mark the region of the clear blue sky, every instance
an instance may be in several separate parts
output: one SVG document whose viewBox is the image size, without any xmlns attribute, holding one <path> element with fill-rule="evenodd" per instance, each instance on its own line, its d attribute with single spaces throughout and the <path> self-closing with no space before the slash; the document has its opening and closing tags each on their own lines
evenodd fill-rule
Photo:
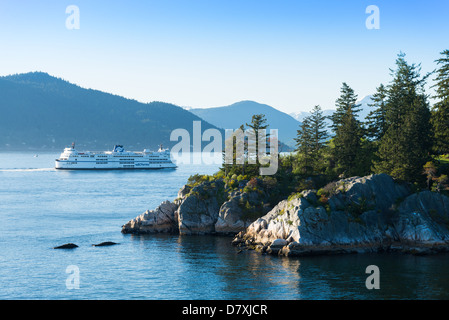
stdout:
<svg viewBox="0 0 449 320">
<path fill-rule="evenodd" d="M 270 105 L 288 113 L 309 110 L 318 103 L 325 109 L 333 108 L 342 83 L 347 82 L 361 98 L 372 93 L 379 84 L 390 81 L 389 68 L 393 68 L 397 53 L 404 51 L 409 62 L 422 63 L 423 72 L 432 71 L 440 52 L 449 48 L 449 0 L 410 1 L 348 0 L 333 1 L 267 0 L 204 0 L 86 1 L 74 0 L 0 1 L 0 75 L 37 71 L 44 71 L 84 87 L 97 89 L 145 102 L 158 100 L 193 107 L 209 107 L 226 105 L 243 100 L 253 100 Z M 368 16 L 365 12 L 368 5 L 376 5 L 380 11 L 380 30 L 368 30 L 364 24 Z M 66 29 L 66 8 L 75 4 L 80 10 L 80 30 Z"/>
</svg>

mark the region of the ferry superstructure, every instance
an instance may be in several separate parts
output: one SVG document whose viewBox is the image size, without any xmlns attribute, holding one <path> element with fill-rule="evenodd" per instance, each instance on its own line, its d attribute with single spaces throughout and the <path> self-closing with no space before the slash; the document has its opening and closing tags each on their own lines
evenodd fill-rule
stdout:
<svg viewBox="0 0 449 320">
<path fill-rule="evenodd" d="M 158 151 L 150 151 L 146 149 L 142 152 L 134 152 L 126 151 L 122 145 L 116 145 L 112 151 L 98 152 L 92 152 L 88 151 L 82 152 L 78 152 L 75 148 L 75 144 L 73 142 L 71 147 L 65 148 L 58 159 L 55 160 L 55 169 L 78 170 L 125 169 L 153 169 L 176 168 L 176 165 L 170 160 L 170 153 L 168 149 L 163 149 L 161 145 Z"/>
</svg>

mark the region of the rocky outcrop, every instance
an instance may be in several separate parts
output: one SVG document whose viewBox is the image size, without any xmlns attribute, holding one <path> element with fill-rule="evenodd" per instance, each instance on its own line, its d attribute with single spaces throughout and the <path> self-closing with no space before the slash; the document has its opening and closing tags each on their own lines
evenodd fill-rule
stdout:
<svg viewBox="0 0 449 320">
<path fill-rule="evenodd" d="M 240 191 L 227 192 L 223 180 L 219 179 L 214 181 L 207 181 L 193 187 L 186 185 L 179 190 L 177 198 L 172 202 L 166 201 L 154 210 L 149 210 L 122 226 L 122 233 L 145 233 L 168 232 L 178 232 L 183 235 L 202 234 L 214 234 L 233 235 L 245 229 L 255 218 L 268 212 L 271 208 L 266 205 L 259 206 L 265 199 L 267 195 L 260 190 L 256 191 L 252 189 L 246 192 Z M 245 181 L 240 187 L 244 188 L 249 182 Z"/>
<path fill-rule="evenodd" d="M 256 205 L 262 203 L 266 196 L 265 194 L 261 194 L 255 191 L 249 192 L 244 192 L 234 191 L 229 196 L 229 200 L 224 203 L 220 208 L 218 218 L 215 224 L 215 232 L 222 234 L 230 234 L 234 235 L 248 227 L 254 220 L 254 214 L 258 212 L 259 216 L 267 213 L 271 209 L 268 205 L 262 206 L 258 209 L 254 206 L 254 210 L 250 205 Z M 250 212 L 252 208 L 253 212 Z"/>
<path fill-rule="evenodd" d="M 252 221 L 248 223 L 241 218 L 243 215 L 243 210 L 239 204 L 242 198 L 240 194 L 231 196 L 229 200 L 224 203 L 220 208 L 216 223 L 215 224 L 215 229 L 218 233 L 229 234 L 234 234 L 234 235 L 240 231 L 245 229 Z"/>
<path fill-rule="evenodd" d="M 148 233 L 158 233 L 162 232 L 167 233 L 172 232 L 176 232 L 178 227 L 177 225 L 178 223 L 175 213 L 178 207 L 177 205 L 169 201 L 163 201 L 157 208 L 153 210 L 148 210 L 142 214 L 126 223 L 126 224 L 122 226 L 122 233 L 137 233 L 141 234 Z"/>
<path fill-rule="evenodd" d="M 124 225 L 122 229 L 122 233 L 140 233 L 173 232 L 184 234 L 237 234 L 232 243 L 243 248 L 254 249 L 266 253 L 288 256 L 364 252 L 395 251 L 422 254 L 449 250 L 449 198 L 438 193 L 427 191 L 413 194 L 407 184 L 397 182 L 385 174 L 363 177 L 354 177 L 333 182 L 319 190 L 307 190 L 281 201 L 273 209 L 267 205 L 268 194 L 263 189 L 261 181 L 240 181 L 238 188 L 230 189 L 221 179 L 201 182 L 193 186 L 186 185 L 179 190 L 178 196 L 173 202 L 165 201 L 155 209 L 147 211 Z"/>
<path fill-rule="evenodd" d="M 178 192 L 178 203 L 179 205 L 176 214 L 178 218 L 178 229 L 180 234 L 208 234 L 216 232 L 214 227 L 218 217 L 221 204 L 220 197 L 223 193 L 224 183 L 222 180 L 217 180 L 204 182 L 192 188 L 185 186 Z"/>
<path fill-rule="evenodd" d="M 244 231 L 239 233 L 233 241 L 234 245 L 257 249 L 263 252 L 288 256 L 361 252 L 398 251 L 417 253 L 425 253 L 449 249 L 448 225 L 449 219 L 449 198 L 439 194 L 427 191 L 411 195 L 407 186 L 393 181 L 388 175 L 382 174 L 360 178 L 358 177 L 341 180 L 326 187 L 320 193 L 313 191 L 304 192 L 288 200 L 282 201 L 266 215 L 258 219 Z"/>
<path fill-rule="evenodd" d="M 428 191 L 424 191 L 417 194 L 413 194 L 406 198 L 400 205 L 397 210 L 397 215 L 393 221 L 395 229 L 404 249 L 417 253 L 424 253 L 428 251 L 435 251 L 444 250 L 449 243 L 449 198 L 438 193 Z"/>
<path fill-rule="evenodd" d="M 218 217 L 220 207 L 216 197 L 204 199 L 196 195 L 188 196 L 184 201 L 182 201 L 177 211 L 179 222 L 178 224 L 179 234 L 207 234 L 212 233 L 215 231 L 214 227 Z"/>
</svg>

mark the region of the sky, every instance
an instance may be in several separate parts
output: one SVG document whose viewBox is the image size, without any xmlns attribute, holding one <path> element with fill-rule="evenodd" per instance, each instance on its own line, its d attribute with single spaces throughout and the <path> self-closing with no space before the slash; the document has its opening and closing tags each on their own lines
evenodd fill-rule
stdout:
<svg viewBox="0 0 449 320">
<path fill-rule="evenodd" d="M 343 81 L 351 86 L 360 98 L 373 93 L 380 83 L 386 84 L 391 80 L 390 69 L 394 68 L 397 55 L 403 51 L 409 63 L 421 63 L 422 74 L 434 70 L 441 51 L 449 48 L 449 0 L 408 1 L 352 0 L 305 1 L 299 0 L 149 0 L 142 1 L 65 0 L 0 0 L 0 76 L 40 70 L 87 88 L 100 90 L 144 102 L 163 101 L 185 107 L 200 108 L 223 106 L 244 100 L 252 100 L 272 106 L 287 113 L 310 111 L 316 104 L 325 109 L 333 109 Z M 378 20 L 372 20 L 373 11 L 366 11 L 371 4 L 378 8 Z M 379 22 L 378 29 L 367 29 L 366 20 Z M 79 9 L 79 16 L 67 8 L 72 5 Z"/>
</svg>

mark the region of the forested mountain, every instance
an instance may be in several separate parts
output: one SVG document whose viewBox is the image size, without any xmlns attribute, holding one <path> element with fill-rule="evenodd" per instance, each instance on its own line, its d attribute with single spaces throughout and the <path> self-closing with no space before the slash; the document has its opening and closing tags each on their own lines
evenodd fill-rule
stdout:
<svg viewBox="0 0 449 320">
<path fill-rule="evenodd" d="M 197 116 L 175 105 L 161 102 L 142 103 L 115 95 L 95 90 L 83 88 L 56 77 L 40 72 L 29 73 L 0 77 L 0 150 L 18 150 L 61 149 L 75 141 L 80 149 L 110 150 L 114 144 L 122 144 L 129 150 L 133 149 L 138 150 L 145 148 L 156 149 L 161 143 L 168 147 L 177 142 L 170 142 L 170 134 L 174 129 L 183 128 L 190 132 L 192 138 L 193 122 L 202 120 Z M 215 127 L 207 122 L 202 121 L 202 130 Z"/>
<path fill-rule="evenodd" d="M 253 101 L 241 101 L 228 106 L 199 109 L 190 109 L 190 111 L 203 119 L 216 126 L 225 129 L 234 129 L 238 128 L 243 124 L 250 123 L 253 115 L 258 114 L 264 114 L 270 129 L 278 129 L 279 140 L 292 148 L 295 144 L 294 139 L 301 123 L 296 120 L 289 115 L 265 104 L 261 104 Z"/>
</svg>

